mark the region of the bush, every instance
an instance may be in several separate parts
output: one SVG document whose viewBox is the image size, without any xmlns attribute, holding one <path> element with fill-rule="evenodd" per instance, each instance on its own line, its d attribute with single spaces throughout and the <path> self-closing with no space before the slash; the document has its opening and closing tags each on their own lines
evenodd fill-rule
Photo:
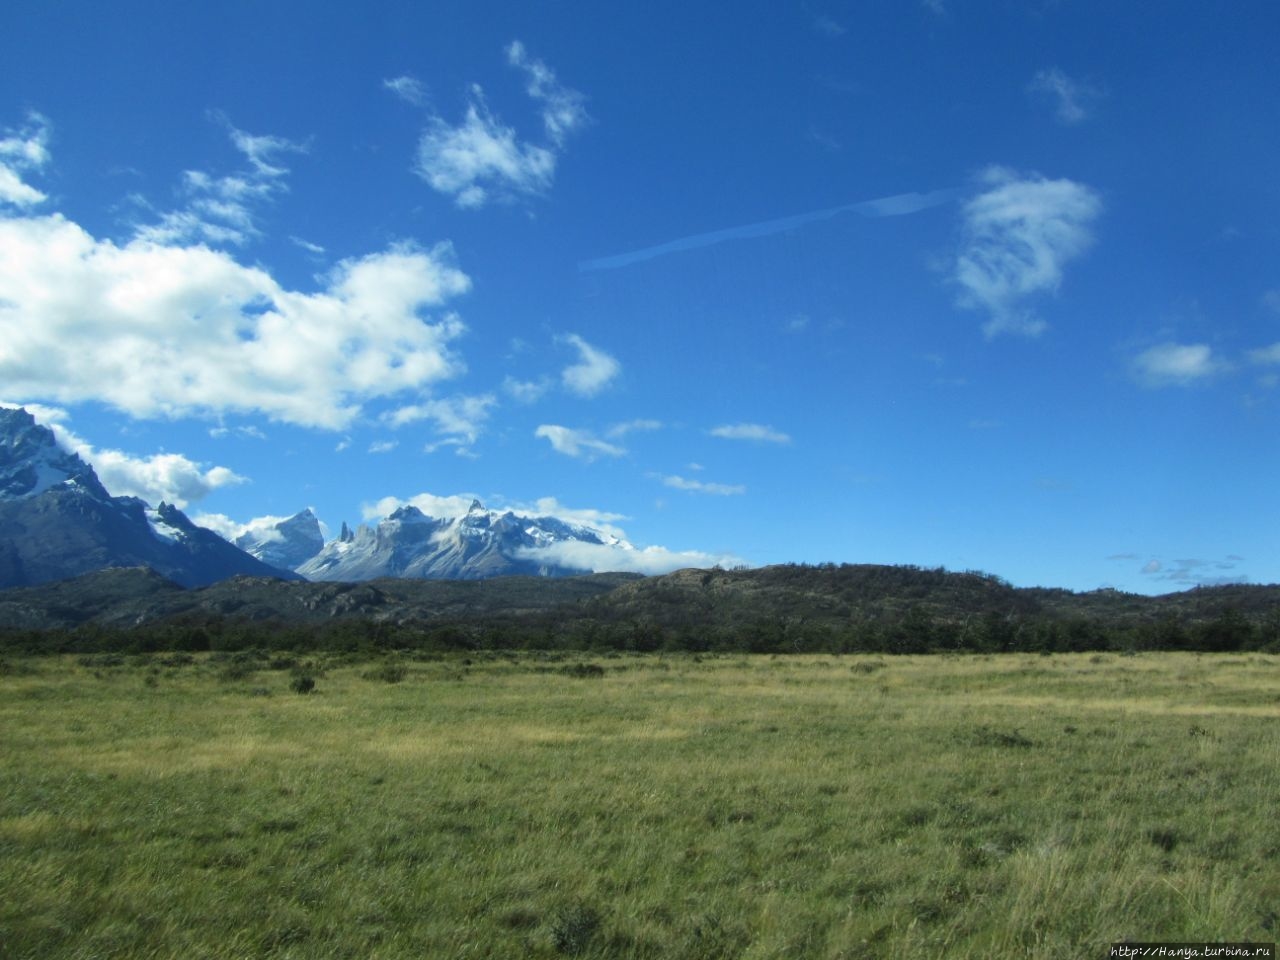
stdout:
<svg viewBox="0 0 1280 960">
<path fill-rule="evenodd" d="M 602 678 L 605 673 L 604 667 L 594 663 L 576 663 L 563 668 L 562 672 L 567 675 L 572 677 L 585 679 L 590 678 Z"/>
<path fill-rule="evenodd" d="M 399 683 L 404 680 L 407 675 L 407 669 L 403 664 L 396 662 L 386 662 L 371 670 L 365 672 L 361 675 L 364 679 L 380 681 L 391 684 Z"/>
<path fill-rule="evenodd" d="M 554 946 L 558 952 L 566 954 L 576 954 L 585 950 L 599 928 L 601 921 L 599 914 L 589 906 L 577 904 L 560 909 L 556 914 L 550 927 Z"/>
<path fill-rule="evenodd" d="M 315 680 L 309 674 L 299 674 L 294 676 L 290 684 L 290 688 L 295 692 L 299 694 L 309 694 L 313 692 L 315 688 Z"/>
</svg>

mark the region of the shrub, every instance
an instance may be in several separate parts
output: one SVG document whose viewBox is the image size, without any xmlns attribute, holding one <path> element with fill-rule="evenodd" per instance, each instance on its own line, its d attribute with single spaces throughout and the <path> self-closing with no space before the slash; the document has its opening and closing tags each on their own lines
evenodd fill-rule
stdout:
<svg viewBox="0 0 1280 960">
<path fill-rule="evenodd" d="M 315 688 L 315 680 L 309 674 L 299 674 L 294 676 L 290 684 L 290 688 L 295 692 L 299 694 L 309 694 L 313 692 Z"/>
<path fill-rule="evenodd" d="M 562 668 L 563 673 L 569 676 L 582 679 L 593 678 L 602 678 L 605 673 L 604 667 L 594 663 L 576 663 Z"/>
<path fill-rule="evenodd" d="M 376 668 L 363 672 L 362 677 L 369 680 L 378 680 L 391 684 L 399 683 L 404 680 L 407 675 L 407 669 L 403 664 L 396 662 L 385 662 Z"/>
<path fill-rule="evenodd" d="M 587 947 L 599 928 L 601 919 L 598 913 L 589 906 L 577 904 L 560 909 L 556 914 L 550 927 L 554 946 L 559 953 L 576 954 L 582 952 Z"/>
</svg>

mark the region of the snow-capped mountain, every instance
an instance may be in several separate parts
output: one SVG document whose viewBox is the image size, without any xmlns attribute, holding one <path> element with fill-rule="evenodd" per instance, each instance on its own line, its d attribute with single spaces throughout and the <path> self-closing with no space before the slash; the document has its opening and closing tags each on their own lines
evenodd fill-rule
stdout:
<svg viewBox="0 0 1280 960">
<path fill-rule="evenodd" d="M 37 496 L 54 487 L 70 483 L 79 484 L 96 495 L 107 497 L 91 467 L 78 456 L 59 447 L 52 431 L 39 425 L 24 409 L 0 409 L 0 500 L 21 500 Z"/>
<path fill-rule="evenodd" d="M 480 579 L 507 575 L 570 576 L 600 568 L 598 563 L 589 562 L 586 555 L 603 556 L 612 551 L 635 550 L 630 544 L 603 531 L 550 516 L 531 517 L 487 509 L 476 500 L 464 516 L 433 518 L 411 505 L 401 506 L 375 526 L 361 525 L 354 533 L 344 524 L 340 536 L 296 570 L 311 580 L 350 581 L 387 577 L 439 579 Z"/>
<path fill-rule="evenodd" d="M 0 587 L 39 584 L 109 567 L 146 566 L 184 586 L 206 585 L 238 574 L 295 578 L 294 574 L 269 566 L 194 523 L 175 507 L 162 502 L 155 509 L 135 497 L 113 497 L 105 490 L 93 469 L 78 456 L 59 449 L 52 432 L 23 409 L 0 409 Z"/>
<path fill-rule="evenodd" d="M 318 554 L 324 547 L 324 538 L 318 519 L 309 507 L 286 519 L 268 518 L 253 523 L 233 541 L 238 547 L 269 565 L 285 569 L 294 570 Z"/>
</svg>

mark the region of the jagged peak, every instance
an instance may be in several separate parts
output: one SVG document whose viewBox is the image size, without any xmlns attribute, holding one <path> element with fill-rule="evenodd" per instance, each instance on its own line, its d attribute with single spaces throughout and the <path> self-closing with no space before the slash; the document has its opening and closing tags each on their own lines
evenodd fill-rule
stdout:
<svg viewBox="0 0 1280 960">
<path fill-rule="evenodd" d="M 479 499 L 474 499 L 474 497 L 468 509 L 468 515 L 476 513 L 488 512 L 484 505 L 483 505 Z"/>
</svg>

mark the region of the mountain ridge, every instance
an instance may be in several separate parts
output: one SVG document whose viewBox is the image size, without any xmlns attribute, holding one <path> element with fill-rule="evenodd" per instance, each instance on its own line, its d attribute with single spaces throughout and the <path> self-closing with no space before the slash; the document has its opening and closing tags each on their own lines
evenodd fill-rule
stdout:
<svg viewBox="0 0 1280 960">
<path fill-rule="evenodd" d="M 154 508 L 137 497 L 115 497 L 108 493 L 91 466 L 76 454 L 61 450 L 50 428 L 41 425 L 24 409 L 1 408 L 0 413 L 0 586 L 32 585 L 68 578 L 103 568 L 145 566 L 185 586 L 200 586 L 239 574 L 292 578 L 297 574 L 267 565 L 190 520 L 179 508 L 163 501 Z"/>
</svg>

